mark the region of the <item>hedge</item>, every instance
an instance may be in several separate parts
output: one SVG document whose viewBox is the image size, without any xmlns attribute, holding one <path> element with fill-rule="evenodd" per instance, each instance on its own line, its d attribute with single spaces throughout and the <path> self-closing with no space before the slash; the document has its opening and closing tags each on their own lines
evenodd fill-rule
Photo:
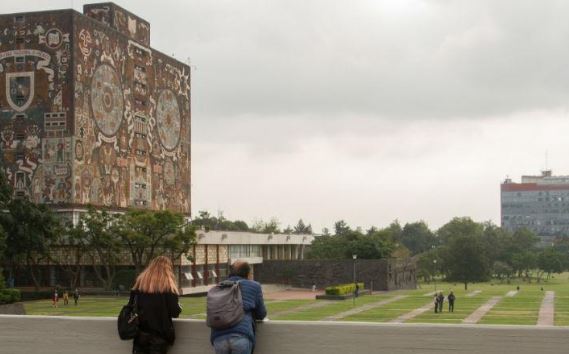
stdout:
<svg viewBox="0 0 569 354">
<path fill-rule="evenodd" d="M 7 288 L 9 289 L 4 289 L 0 290 L 0 304 L 8 304 L 20 301 L 21 299 L 21 295 L 19 290 L 17 289 Z"/>
<path fill-rule="evenodd" d="M 344 295 L 353 294 L 355 291 L 356 287 L 354 283 L 339 285 L 328 287 L 325 290 L 326 295 Z M 359 291 L 364 289 L 364 283 L 359 282 L 361 283 L 357 283 L 359 287 Z"/>
</svg>

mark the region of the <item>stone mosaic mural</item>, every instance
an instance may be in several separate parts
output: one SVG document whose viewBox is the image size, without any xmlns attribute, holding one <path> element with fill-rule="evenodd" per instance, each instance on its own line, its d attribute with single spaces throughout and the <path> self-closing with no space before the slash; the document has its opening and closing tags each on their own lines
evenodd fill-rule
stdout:
<svg viewBox="0 0 569 354">
<path fill-rule="evenodd" d="M 0 143 L 5 170 L 18 195 L 29 195 L 34 201 L 65 206 L 98 205 L 118 209 L 132 207 L 174 210 L 190 214 L 190 68 L 144 45 L 150 28 L 147 22 L 112 4 L 86 5 L 87 17 L 70 11 L 24 14 L 20 17 L 12 15 L 0 15 L 0 82 L 6 93 L 0 94 Z M 121 27 L 120 33 L 112 30 Z"/>
</svg>

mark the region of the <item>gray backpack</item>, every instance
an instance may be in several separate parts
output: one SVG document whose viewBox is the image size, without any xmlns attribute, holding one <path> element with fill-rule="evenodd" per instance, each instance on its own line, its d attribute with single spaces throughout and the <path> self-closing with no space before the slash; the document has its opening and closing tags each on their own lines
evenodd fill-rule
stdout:
<svg viewBox="0 0 569 354">
<path fill-rule="evenodd" d="M 226 280 L 209 290 L 207 296 L 207 324 L 210 328 L 221 330 L 229 328 L 239 323 L 245 315 L 243 307 L 243 302 L 239 281 L 232 281 Z"/>
</svg>

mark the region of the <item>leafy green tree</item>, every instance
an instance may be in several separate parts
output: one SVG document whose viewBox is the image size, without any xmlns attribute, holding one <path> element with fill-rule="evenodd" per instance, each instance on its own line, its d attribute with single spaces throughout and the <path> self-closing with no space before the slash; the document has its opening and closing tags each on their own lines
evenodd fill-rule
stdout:
<svg viewBox="0 0 569 354">
<path fill-rule="evenodd" d="M 465 291 L 468 287 L 468 283 L 487 280 L 490 275 L 490 261 L 484 253 L 484 245 L 482 236 L 483 230 L 483 226 L 473 221 L 469 218 L 455 218 L 438 230 L 439 237 L 445 242 L 440 251 L 442 266 L 445 271 L 448 280 L 464 283 Z"/>
<path fill-rule="evenodd" d="M 110 290 L 117 272 L 117 265 L 120 259 L 120 255 L 123 248 L 117 231 L 118 214 L 112 214 L 106 211 L 98 211 L 92 207 L 89 207 L 86 213 L 82 215 L 77 226 L 70 233 L 70 238 L 74 238 L 79 242 L 84 243 L 87 256 L 90 259 L 94 273 L 105 289 Z"/>
<path fill-rule="evenodd" d="M 198 229 L 203 227 L 206 231 L 213 230 L 236 231 L 249 231 L 249 228 L 246 222 L 239 220 L 232 221 L 227 219 L 221 214 L 217 217 L 212 216 L 208 211 L 199 211 L 197 217 L 192 220 L 192 225 Z"/>
<path fill-rule="evenodd" d="M 297 224 L 294 228 L 293 234 L 312 234 L 312 227 L 310 224 L 306 225 L 305 224 L 302 219 L 299 219 L 298 223 Z"/>
<path fill-rule="evenodd" d="M 414 256 L 415 255 L 430 250 L 432 246 L 436 244 L 436 240 L 435 236 L 428 227 L 426 223 L 422 221 L 418 222 L 412 223 L 406 223 L 401 232 L 400 237 L 400 242 L 408 248 Z"/>
<path fill-rule="evenodd" d="M 342 259 L 346 258 L 346 250 L 348 246 L 345 238 L 340 237 L 332 235 L 322 235 L 315 238 L 311 245 L 307 254 L 307 259 Z"/>
<path fill-rule="evenodd" d="M 504 279 L 509 283 L 510 279 L 514 273 L 514 271 L 512 267 L 507 263 L 500 261 L 496 261 L 493 266 L 492 271 L 495 277 L 500 280 L 504 280 Z"/>
<path fill-rule="evenodd" d="M 438 249 L 431 249 L 421 254 L 420 255 L 417 261 L 417 276 L 423 278 L 427 282 L 432 280 L 436 276 L 437 272 L 437 264 L 434 262 L 439 260 Z"/>
<path fill-rule="evenodd" d="M 48 207 L 44 205 L 36 205 L 25 199 L 14 199 L 7 204 L 7 211 L 3 218 L 4 229 L 6 230 L 6 249 L 5 253 L 10 267 L 10 273 L 13 274 L 15 267 L 24 267 L 28 272 L 37 291 L 40 287 L 40 280 L 39 265 L 49 258 L 49 247 L 51 242 L 55 239 L 58 222 L 54 215 Z"/>
<path fill-rule="evenodd" d="M 512 266 L 514 270 L 518 273 L 518 277 L 524 275 L 525 281 L 531 282 L 531 273 L 533 269 L 537 266 L 537 259 L 536 254 L 532 251 L 522 251 L 524 252 L 519 252 L 512 255 Z"/>
<path fill-rule="evenodd" d="M 539 271 L 538 278 L 538 282 L 540 281 L 544 273 L 547 274 L 547 279 L 549 279 L 552 273 L 562 273 L 564 269 L 564 264 L 563 255 L 559 252 L 553 247 L 548 247 L 540 252 L 537 257 L 537 266 Z"/>
<path fill-rule="evenodd" d="M 85 230 L 81 224 L 75 226 L 70 222 L 62 224 L 56 233 L 57 237 L 50 249 L 50 259 L 51 263 L 56 264 L 60 267 L 67 276 L 69 282 L 67 285 L 71 288 L 76 288 L 79 282 L 81 273 L 84 268 L 85 259 L 88 258 L 88 244 Z"/>
<path fill-rule="evenodd" d="M 155 257 L 161 255 L 168 255 L 173 259 L 177 259 L 189 251 L 190 247 L 195 243 L 195 232 L 193 227 L 187 223 L 183 215 L 166 210 L 162 211 L 153 211 L 134 209 L 120 216 L 115 226 L 115 230 L 120 236 L 129 251 L 134 265 L 138 274 Z"/>
<path fill-rule="evenodd" d="M 335 234 L 337 236 L 342 236 L 346 235 L 352 231 L 350 227 L 348 225 L 344 220 L 339 220 L 341 221 L 337 221 L 334 226 Z"/>
</svg>

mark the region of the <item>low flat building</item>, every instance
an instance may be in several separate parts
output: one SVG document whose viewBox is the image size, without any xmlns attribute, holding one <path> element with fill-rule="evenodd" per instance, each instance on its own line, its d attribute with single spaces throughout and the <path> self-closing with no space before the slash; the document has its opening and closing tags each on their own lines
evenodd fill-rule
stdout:
<svg viewBox="0 0 569 354">
<path fill-rule="evenodd" d="M 212 285 L 217 283 L 228 275 L 229 265 L 234 261 L 238 259 L 244 260 L 250 263 L 254 274 L 256 265 L 261 264 L 265 260 L 303 260 L 307 248 L 312 242 L 315 236 L 309 235 L 285 234 L 269 234 L 246 232 L 224 231 L 209 231 L 197 230 L 196 235 L 197 243 L 186 257 L 182 257 L 179 269 L 179 282 L 184 294 L 202 292 L 206 290 Z"/>
</svg>

